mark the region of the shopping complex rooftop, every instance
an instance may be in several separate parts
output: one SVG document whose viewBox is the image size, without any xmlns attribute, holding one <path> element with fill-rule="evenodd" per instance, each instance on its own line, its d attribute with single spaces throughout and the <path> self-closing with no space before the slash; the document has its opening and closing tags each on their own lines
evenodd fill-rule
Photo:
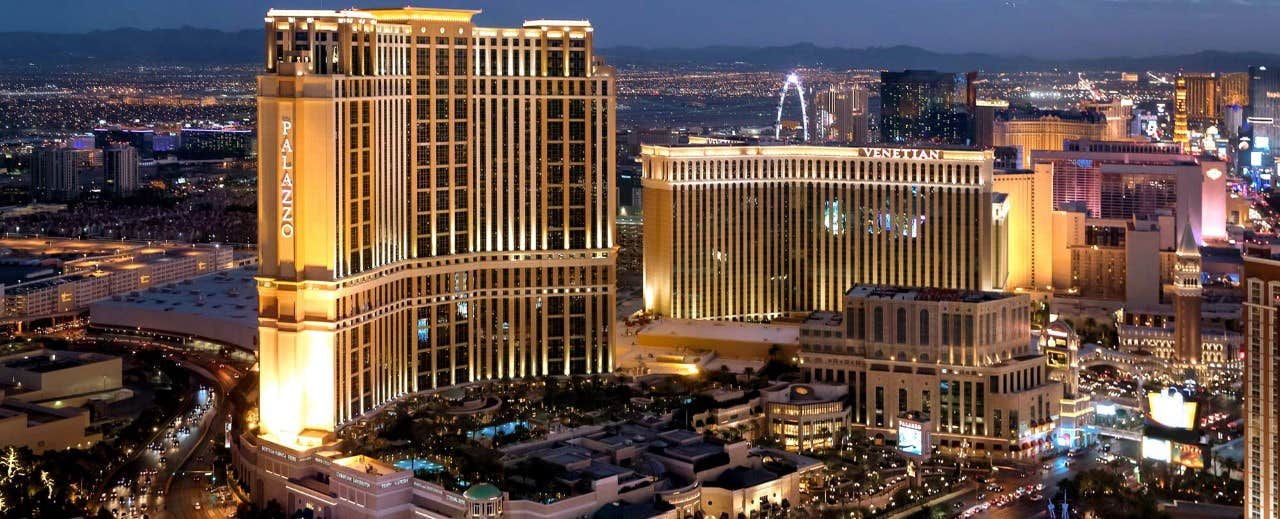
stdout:
<svg viewBox="0 0 1280 519">
<path fill-rule="evenodd" d="M 967 290 L 927 288 L 915 288 L 875 285 L 855 285 L 846 292 L 846 297 L 850 297 L 870 299 L 883 299 L 975 303 L 1000 300 L 1016 296 L 1016 294 Z"/>
</svg>

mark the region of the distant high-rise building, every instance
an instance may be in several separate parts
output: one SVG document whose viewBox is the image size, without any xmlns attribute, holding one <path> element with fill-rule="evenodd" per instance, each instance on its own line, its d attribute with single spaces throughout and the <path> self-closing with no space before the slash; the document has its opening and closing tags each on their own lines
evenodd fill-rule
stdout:
<svg viewBox="0 0 1280 519">
<path fill-rule="evenodd" d="M 136 149 L 141 159 L 148 160 L 153 158 L 155 149 L 154 143 L 155 133 L 153 129 L 147 128 L 132 128 L 116 126 L 105 128 L 100 128 L 93 130 L 96 148 L 104 149 L 114 142 L 122 142 L 127 143 Z"/>
<path fill-rule="evenodd" d="M 103 150 L 104 174 L 104 181 L 108 192 L 117 195 L 128 195 L 137 189 L 139 181 L 139 157 L 136 149 L 125 143 L 112 143 Z"/>
<path fill-rule="evenodd" d="M 866 131 L 867 93 L 860 85 L 835 85 L 814 95 L 814 136 L 822 142 L 845 143 L 856 142 Z"/>
<path fill-rule="evenodd" d="M 973 86 L 963 75 L 926 70 L 907 70 L 902 72 L 882 71 L 880 89 L 881 107 L 880 130 L 882 143 L 915 145 L 920 144 L 936 144 L 969 145 L 973 144 L 968 103 L 972 97 L 971 93 Z"/>
<path fill-rule="evenodd" d="M 1062 150 L 1065 141 L 1082 139 L 1099 140 L 1107 133 L 1109 127 L 1105 116 L 1098 112 L 1041 111 L 1042 110 L 1005 110 L 997 114 L 994 123 L 993 146 L 1016 146 L 1020 151 L 1021 162 L 1020 169 L 1030 169 L 1032 152 Z"/>
<path fill-rule="evenodd" d="M 1216 124 L 1218 120 L 1219 97 L 1217 92 L 1218 80 L 1216 74 L 1200 74 L 1182 73 L 1175 79 L 1174 110 L 1174 140 L 1185 144 L 1190 142 L 1190 131 L 1202 129 L 1207 126 Z"/>
<path fill-rule="evenodd" d="M 1127 139 L 1130 134 L 1130 127 L 1133 116 L 1133 102 L 1129 99 L 1115 99 L 1100 101 L 1083 101 L 1080 106 L 1085 110 L 1098 112 L 1104 115 L 1106 119 L 1106 129 L 1101 140 L 1115 141 Z"/>
<path fill-rule="evenodd" d="M 61 201 L 69 200 L 79 195 L 84 173 L 93 167 L 94 151 L 57 146 L 52 146 L 39 149 L 33 154 L 32 167 L 32 181 L 33 195 L 39 198 Z"/>
<path fill-rule="evenodd" d="M 1220 108 L 1234 106 L 1247 106 L 1249 103 L 1249 94 L 1248 90 L 1249 82 L 1249 74 L 1244 72 L 1238 72 L 1234 73 L 1227 73 L 1221 74 L 1218 78 L 1217 92 L 1218 96 L 1218 105 Z"/>
<path fill-rule="evenodd" d="M 1280 66 L 1251 66 L 1249 70 L 1248 97 L 1248 107 L 1245 114 L 1247 124 L 1251 127 L 1255 149 L 1261 146 L 1260 140 L 1265 140 L 1269 148 L 1280 138 L 1280 126 L 1276 125 L 1280 118 Z"/>
<path fill-rule="evenodd" d="M 180 132 L 178 140 L 178 154 L 181 159 L 209 159 L 242 158 L 254 155 L 255 139 L 254 131 L 248 129 L 226 128 L 205 129 L 201 128 L 183 128 Z"/>
<path fill-rule="evenodd" d="M 1207 74 L 1185 74 L 1181 76 L 1187 80 L 1187 115 L 1188 121 L 1193 127 L 1198 124 L 1213 124 L 1218 119 L 1218 79 L 1216 74 L 1211 73 Z"/>
<path fill-rule="evenodd" d="M 1280 261 L 1246 256 L 1243 270 L 1245 350 L 1243 354 L 1245 366 L 1244 373 L 1244 408 L 1245 428 L 1244 463 L 1245 519 L 1280 519 L 1280 446 L 1276 443 L 1280 434 L 1280 369 L 1276 368 L 1280 360 L 1280 325 Z"/>
<path fill-rule="evenodd" d="M 1152 217 L 1163 211 L 1170 211 L 1177 216 L 1178 230 L 1188 220 L 1198 243 L 1226 239 L 1225 218 L 1226 179 L 1224 175 L 1225 163 L 1184 154 L 1180 143 L 1110 142 L 1081 140 L 1067 142 L 1062 151 L 1040 151 L 1032 154 L 1032 164 L 1051 163 L 1053 167 L 1053 197 L 1055 210 L 1064 210 L 1070 205 L 1080 204 L 1092 218 L 1119 219 L 1127 220 L 1136 217 Z"/>
<path fill-rule="evenodd" d="M 973 113 L 973 145 L 978 148 L 987 148 L 996 146 L 995 141 L 995 129 L 997 113 L 1010 107 L 1008 102 L 1003 100 L 994 100 L 980 99 L 975 102 Z"/>
</svg>

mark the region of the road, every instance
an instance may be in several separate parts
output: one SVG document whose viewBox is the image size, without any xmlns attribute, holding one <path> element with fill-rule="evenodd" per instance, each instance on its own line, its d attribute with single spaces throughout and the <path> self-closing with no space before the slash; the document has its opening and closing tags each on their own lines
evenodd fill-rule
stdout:
<svg viewBox="0 0 1280 519">
<path fill-rule="evenodd" d="M 213 458 L 212 447 L 215 441 L 221 441 L 227 418 L 226 395 L 244 374 L 244 370 L 211 353 L 187 350 L 169 344 L 140 340 L 113 340 L 125 349 L 136 348 L 161 350 L 182 367 L 194 373 L 207 384 L 198 391 L 194 402 L 157 434 L 152 446 L 160 450 L 148 449 L 120 471 L 121 476 L 108 491 L 102 505 L 122 518 L 214 517 L 226 517 L 236 505 L 216 506 L 218 499 L 208 490 Z M 82 335 L 73 339 L 93 340 Z M 197 501 L 201 502 L 201 510 L 194 508 Z"/>
<path fill-rule="evenodd" d="M 129 476 L 121 477 L 108 492 L 109 496 L 103 505 L 120 517 L 140 517 L 145 514 L 151 517 L 166 504 L 162 491 L 168 480 L 176 473 L 181 462 L 201 444 L 202 433 L 217 421 L 219 406 L 214 403 L 223 400 L 210 388 L 201 388 L 197 392 L 194 406 L 166 425 L 148 449 L 137 458 Z"/>
<path fill-rule="evenodd" d="M 1028 471 L 1026 477 L 1020 477 L 1016 471 L 1005 470 L 996 472 L 994 481 L 1005 489 L 1003 493 L 1009 493 L 1020 487 L 1039 484 L 1045 485 L 1040 493 L 1045 498 L 1034 502 L 1029 495 L 1018 498 L 1002 507 L 991 506 L 988 510 L 972 515 L 976 518 L 989 519 L 1024 519 L 1048 517 L 1046 508 L 1048 499 L 1058 493 L 1058 483 L 1065 479 L 1074 478 L 1077 473 L 1102 466 L 1097 460 L 1097 450 L 1089 450 L 1074 458 L 1061 457 L 1051 460 L 1049 470 L 1040 468 Z M 986 499 L 991 500 L 997 493 L 984 490 L 979 490 L 942 503 L 954 516 L 980 503 L 977 497 L 982 494 L 990 494 Z M 961 502 L 959 508 L 954 505 Z"/>
<path fill-rule="evenodd" d="M 200 446 L 182 472 L 172 481 L 166 510 L 155 517 L 159 519 L 209 519 L 230 517 L 236 509 L 236 502 L 221 485 L 226 482 L 212 482 L 213 446 L 221 436 L 221 430 L 214 428 L 218 433 Z M 200 508 L 195 508 L 196 502 L 200 502 Z M 209 490 L 212 485 L 216 491 Z"/>
</svg>

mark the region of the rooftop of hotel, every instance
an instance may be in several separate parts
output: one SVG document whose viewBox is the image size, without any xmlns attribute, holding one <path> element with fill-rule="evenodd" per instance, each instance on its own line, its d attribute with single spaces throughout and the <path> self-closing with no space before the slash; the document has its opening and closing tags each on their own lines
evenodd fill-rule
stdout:
<svg viewBox="0 0 1280 519">
<path fill-rule="evenodd" d="M 696 142 L 656 145 L 645 145 L 649 147 L 681 149 L 682 148 L 734 148 L 753 147 L 777 149 L 782 148 L 822 148 L 836 150 L 863 149 L 891 149 L 959 151 L 982 152 L 982 148 L 968 145 L 929 143 L 915 144 L 877 143 L 873 145 L 863 145 L 832 143 L 813 144 L 807 143 L 801 144 L 776 141 L 764 141 L 740 140 L 735 136 L 727 137 L 706 137 L 713 142 Z"/>
<path fill-rule="evenodd" d="M 190 279 L 177 283 L 152 288 L 144 291 L 114 296 L 110 299 L 98 302 L 95 306 L 105 305 L 155 311 L 202 315 L 214 319 L 252 326 L 257 322 L 257 296 L 254 266 L 223 271 Z"/>
<path fill-rule="evenodd" d="M 887 299 L 909 301 L 927 301 L 977 303 L 1001 300 L 1017 296 L 1013 294 L 967 290 L 928 288 L 916 288 L 874 285 L 856 285 L 846 292 L 845 297 L 868 299 Z"/>
<path fill-rule="evenodd" d="M 1099 111 L 1047 110 L 1032 108 L 1029 109 L 1010 109 L 1000 111 L 997 117 L 1003 121 L 1047 121 L 1054 120 L 1059 121 L 1093 123 L 1105 123 L 1105 116 Z"/>
<path fill-rule="evenodd" d="M 362 455 L 358 455 L 334 460 L 335 464 L 369 474 L 380 476 L 394 474 L 401 470 L 390 464 L 378 460 L 378 459 Z"/>
<path fill-rule="evenodd" d="M 684 337 L 700 339 L 743 342 L 758 342 L 784 344 L 797 342 L 799 337 L 799 327 L 788 325 L 778 325 L 755 323 L 675 319 L 660 319 L 638 333 L 642 335 Z"/>
<path fill-rule="evenodd" d="M 29 238 L 0 237 L 0 264 L 23 266 L 37 266 L 72 273 L 102 271 L 125 271 L 138 269 L 149 264 L 164 264 L 181 258 L 203 255 L 222 247 L 218 244 L 198 244 L 112 241 L 106 240 L 85 240 L 47 237 Z"/>
<path fill-rule="evenodd" d="M 770 403 L 808 404 L 830 402 L 842 400 L 848 393 L 848 388 L 840 385 L 816 384 L 796 384 L 782 383 L 760 391 Z"/>
<path fill-rule="evenodd" d="M 109 360 L 113 357 L 94 353 L 46 350 L 41 349 L 15 354 L 0 358 L 0 366 L 10 369 L 43 374 Z"/>
<path fill-rule="evenodd" d="M 839 327 L 843 324 L 843 313 L 831 311 L 813 311 L 807 316 L 802 324 L 805 326 L 816 326 Z"/>
</svg>

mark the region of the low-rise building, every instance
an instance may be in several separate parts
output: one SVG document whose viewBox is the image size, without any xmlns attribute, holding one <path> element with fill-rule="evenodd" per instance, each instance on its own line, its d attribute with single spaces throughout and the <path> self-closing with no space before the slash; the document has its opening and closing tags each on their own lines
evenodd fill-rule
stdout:
<svg viewBox="0 0 1280 519">
<path fill-rule="evenodd" d="M 20 324 L 39 319 L 76 314 L 85 310 L 92 303 L 112 296 L 169 284 L 234 267 L 233 249 L 215 244 L 156 244 L 48 238 L 0 238 L 0 247 L 11 261 L 37 261 L 50 266 L 45 276 L 16 280 L 3 288 L 3 322 Z"/>
<path fill-rule="evenodd" d="M 897 417 L 914 411 L 930 417 L 932 447 L 944 453 L 1004 457 L 1029 457 L 1051 449 L 1051 437 L 1065 392 L 1063 382 L 1052 379 L 1045 357 L 1032 337 L 1029 296 L 989 292 L 858 285 L 846 292 L 843 316 L 839 321 L 823 315 L 806 321 L 801 330 L 801 367 L 812 380 L 849 386 L 852 427 L 862 427 L 877 441 L 897 438 Z"/>
<path fill-rule="evenodd" d="M 120 358 L 103 354 L 37 349 L 0 356 L 0 446 L 15 446 L 26 447 L 37 453 L 68 448 L 86 448 L 100 440 L 102 435 L 91 428 L 90 414 L 83 406 L 90 401 L 114 401 L 129 397 L 133 393 L 122 387 L 122 363 Z"/>
<path fill-rule="evenodd" d="M 787 450 L 810 451 L 835 447 L 837 436 L 850 426 L 850 408 L 846 400 L 849 387 L 842 385 L 810 384 L 785 384 L 761 391 L 765 406 L 765 417 L 769 434 L 778 439 Z"/>
<path fill-rule="evenodd" d="M 178 340 L 203 340 L 236 347 L 249 351 L 257 351 L 257 313 L 256 268 L 249 267 L 228 270 L 146 290 L 114 295 L 94 302 L 89 308 L 91 326 L 96 329 L 114 333 L 163 337 Z"/>
<path fill-rule="evenodd" d="M 311 509 L 315 517 L 385 517 L 402 512 L 411 517 L 452 518 L 574 519 L 593 515 L 674 519 L 690 518 L 699 513 L 706 517 L 753 515 L 766 505 L 798 501 L 801 477 L 823 466 L 818 460 L 783 452 L 752 449 L 746 441 L 725 442 L 687 430 L 663 430 L 630 422 L 572 430 L 553 438 L 532 441 L 502 448 L 501 460 L 507 480 L 474 484 L 460 494 L 415 478 L 412 472 L 365 456 L 348 456 L 320 447 L 298 454 L 295 448 L 277 446 L 267 439 L 246 435 L 236 444 L 240 474 L 250 474 L 249 486 L 255 498 L 275 499 L 291 510 Z M 539 500 L 513 489 L 538 489 Z"/>
<path fill-rule="evenodd" d="M 61 407 L 77 406 L 90 399 L 97 398 L 114 398 L 113 394 L 122 389 L 122 360 L 118 357 L 98 353 L 61 351 L 40 349 L 0 356 L 0 395 L 9 400 Z"/>
</svg>

